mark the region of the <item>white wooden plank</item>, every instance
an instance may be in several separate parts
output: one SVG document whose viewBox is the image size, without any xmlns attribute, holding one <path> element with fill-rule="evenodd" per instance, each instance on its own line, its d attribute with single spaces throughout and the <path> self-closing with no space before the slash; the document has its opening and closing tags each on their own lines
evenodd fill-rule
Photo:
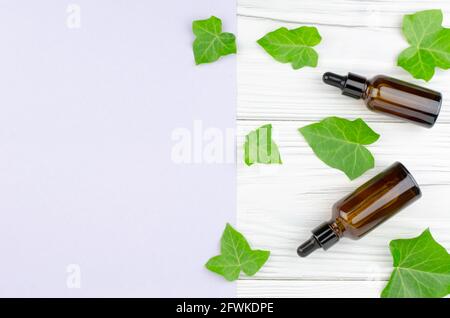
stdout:
<svg viewBox="0 0 450 318">
<path fill-rule="evenodd" d="M 352 188 L 362 180 L 366 180 L 393 162 L 400 161 L 409 167 L 420 184 L 427 186 L 439 185 L 450 186 L 450 167 L 447 162 L 450 157 L 450 128 L 446 125 L 437 125 L 432 129 L 426 129 L 407 123 L 370 123 L 371 128 L 381 135 L 379 140 L 368 147 L 374 155 L 376 162 L 376 168 L 370 171 L 364 176 L 353 182 L 349 182 L 343 173 L 324 164 L 315 156 L 310 147 L 298 131 L 300 127 L 310 124 L 310 122 L 290 121 L 268 121 L 239 121 L 237 134 L 238 142 L 238 179 L 240 185 L 262 184 L 260 182 L 275 183 L 282 183 L 297 180 L 302 183 L 308 181 L 307 190 L 328 193 L 330 188 L 340 188 L 344 186 Z M 272 123 L 273 137 L 280 149 L 283 165 L 255 165 L 248 168 L 243 162 L 243 145 L 246 133 L 266 123 Z M 272 181 L 271 178 L 279 178 Z"/>
<path fill-rule="evenodd" d="M 396 59 L 399 53 L 408 46 L 399 29 L 347 28 L 336 26 L 320 26 L 319 30 L 323 38 L 322 43 L 315 47 L 319 54 L 319 63 L 317 68 L 305 68 L 295 71 L 290 65 L 277 62 L 264 51 L 255 41 L 268 32 L 282 26 L 295 27 L 299 25 L 274 21 L 240 17 L 238 21 L 239 25 L 238 82 L 238 119 L 247 119 L 316 120 L 332 115 L 347 117 L 361 117 L 368 121 L 389 122 L 400 122 L 399 120 L 368 110 L 361 100 L 356 100 L 340 95 L 339 90 L 322 83 L 322 74 L 327 71 L 345 74 L 352 72 L 369 77 L 379 74 L 385 74 L 439 91 L 444 95 L 444 101 L 438 124 L 450 124 L 450 99 L 446 98 L 450 93 L 450 72 L 437 69 L 435 77 L 430 83 L 413 79 L 411 75 L 401 68 L 396 66 Z M 446 15 L 450 16 L 450 10 Z"/>
<path fill-rule="evenodd" d="M 388 28 L 398 28 L 402 15 L 422 10 L 439 8 L 445 11 L 450 10 L 450 3 L 446 0 L 423 1 L 411 0 L 367 0 L 365 1 L 357 0 L 249 0 L 238 0 L 238 14 L 241 16 L 253 16 L 285 21 L 326 25 L 335 25 L 353 27 Z M 446 17 L 446 21 L 450 21 L 450 17 Z"/>
<path fill-rule="evenodd" d="M 240 280 L 237 285 L 237 293 L 238 297 L 268 297 L 301 298 L 305 297 L 314 298 L 378 298 L 386 283 L 383 281 L 294 281 L 272 280 L 262 280 L 258 281 L 252 280 Z"/>
<path fill-rule="evenodd" d="M 447 125 L 441 125 L 429 130 L 407 124 L 393 123 L 389 124 L 375 123 L 370 125 L 383 136 L 378 142 L 369 147 L 376 159 L 376 167 L 351 183 L 342 172 L 330 168 L 320 161 L 296 130 L 307 122 L 272 122 L 275 140 L 280 148 L 283 165 L 255 165 L 247 168 L 242 161 L 242 146 L 245 134 L 266 122 L 239 121 L 238 133 L 238 226 L 257 248 L 266 248 L 272 251 L 272 258 L 256 277 L 260 278 L 331 279 L 366 279 L 369 275 L 381 279 L 387 279 L 392 267 L 388 244 L 391 239 L 416 236 L 429 226 L 438 240 L 445 246 L 450 247 L 450 214 L 446 207 L 450 206 L 450 168 L 447 161 L 450 156 L 450 136 Z M 403 162 L 413 174 L 421 186 L 424 196 L 417 202 L 363 239 L 358 241 L 343 240 L 327 252 L 317 252 L 305 259 L 300 259 L 296 254 L 296 247 L 310 236 L 310 229 L 329 218 L 332 204 L 383 169 L 397 160 Z"/>
</svg>

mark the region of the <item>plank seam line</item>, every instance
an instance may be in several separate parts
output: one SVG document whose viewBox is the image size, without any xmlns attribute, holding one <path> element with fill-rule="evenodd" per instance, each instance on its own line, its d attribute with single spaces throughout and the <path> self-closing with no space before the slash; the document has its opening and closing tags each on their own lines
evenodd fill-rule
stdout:
<svg viewBox="0 0 450 318">
<path fill-rule="evenodd" d="M 277 22 L 296 24 L 310 24 L 321 26 L 337 27 L 348 28 L 360 28 L 383 29 L 400 29 L 400 27 L 388 26 L 380 26 L 358 25 L 352 25 L 336 24 L 317 22 L 310 22 L 298 21 L 283 19 L 269 17 L 252 15 L 242 14 L 238 13 L 237 16 L 239 17 L 252 19 L 267 20 Z"/>
<path fill-rule="evenodd" d="M 317 120 L 309 119 L 295 119 L 277 118 L 259 117 L 261 118 L 255 117 L 250 118 L 248 117 L 239 117 L 239 115 L 236 119 L 237 121 L 248 122 L 266 121 L 281 122 L 317 122 Z M 392 121 L 374 120 L 367 119 L 363 120 L 367 123 L 391 124 L 405 124 L 409 125 L 411 124 L 406 122 L 400 121 L 396 121 L 390 120 Z M 450 122 L 444 121 L 442 121 L 437 123 L 437 125 L 446 125 L 450 124 Z"/>
<path fill-rule="evenodd" d="M 324 277 L 326 278 L 319 278 L 315 279 L 309 278 L 305 279 L 289 278 L 278 278 L 274 279 L 268 278 L 257 278 L 241 279 L 243 278 L 238 279 L 238 282 L 254 282 L 258 281 L 265 282 L 270 282 L 270 281 L 274 282 L 281 281 L 285 282 L 289 281 L 296 282 L 388 282 L 388 280 L 386 279 L 357 279 L 346 278 L 342 279 L 332 278 L 328 278 Z"/>
</svg>

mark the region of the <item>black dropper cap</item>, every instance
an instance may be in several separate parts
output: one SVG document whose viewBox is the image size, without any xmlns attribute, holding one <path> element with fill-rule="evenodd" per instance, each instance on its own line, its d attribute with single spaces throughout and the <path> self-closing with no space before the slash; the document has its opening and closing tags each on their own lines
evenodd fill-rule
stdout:
<svg viewBox="0 0 450 318">
<path fill-rule="evenodd" d="M 344 76 L 336 74 L 329 72 L 323 73 L 323 80 L 326 84 L 340 88 L 342 90 L 342 94 L 350 97 L 358 99 L 362 97 L 366 89 L 367 83 L 367 79 L 363 77 L 353 73 L 348 73 L 348 75 Z"/>
<path fill-rule="evenodd" d="M 339 236 L 337 234 L 332 228 L 330 222 L 325 222 L 312 230 L 312 234 L 311 238 L 298 247 L 297 252 L 300 257 L 305 257 L 312 253 L 315 250 L 321 247 L 326 250 L 333 245 L 339 240 Z"/>
</svg>

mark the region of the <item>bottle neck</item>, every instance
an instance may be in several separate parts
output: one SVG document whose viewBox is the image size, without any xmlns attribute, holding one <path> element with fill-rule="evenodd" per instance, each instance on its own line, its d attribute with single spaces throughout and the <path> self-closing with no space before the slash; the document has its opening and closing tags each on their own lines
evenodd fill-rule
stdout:
<svg viewBox="0 0 450 318">
<path fill-rule="evenodd" d="M 346 229 L 340 217 L 337 218 L 329 222 L 328 223 L 333 230 L 339 238 L 343 237 Z"/>
</svg>

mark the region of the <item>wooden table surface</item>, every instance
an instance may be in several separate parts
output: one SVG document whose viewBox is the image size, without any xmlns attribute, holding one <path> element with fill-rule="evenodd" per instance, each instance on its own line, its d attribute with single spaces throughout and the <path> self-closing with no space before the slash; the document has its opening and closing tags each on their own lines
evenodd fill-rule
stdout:
<svg viewBox="0 0 450 318">
<path fill-rule="evenodd" d="M 442 9 L 444 13 L 444 26 L 450 27 L 450 0 L 423 1 L 401 0 L 238 0 L 238 228 L 246 235 L 253 247 L 271 250 L 271 258 L 260 272 L 252 278 L 244 276 L 238 281 L 238 295 L 242 297 L 378 297 L 392 270 L 392 260 L 388 245 L 392 239 L 414 237 L 429 227 L 437 240 L 450 250 L 450 98 L 450 71 L 437 70 L 433 79 L 428 83 L 413 79 L 411 75 L 395 65 L 397 56 L 408 45 L 401 32 L 402 15 L 426 9 Z M 303 259 L 296 255 L 296 247 L 310 236 L 311 229 L 330 218 L 332 204 L 395 161 L 400 161 L 406 165 L 421 185 L 423 198 L 359 241 L 343 239 L 327 252 L 318 251 Z M 389 75 L 440 91 L 445 97 L 438 123 L 431 129 L 423 128 L 369 111 L 362 102 L 340 95 L 337 89 L 324 85 L 320 77 L 327 71 L 345 74 L 350 71 L 369 77 L 379 74 Z M 348 119 L 363 118 L 381 137 L 378 142 L 368 147 L 376 159 L 376 167 L 354 181 L 349 181 L 343 173 L 327 166 L 318 159 L 298 132 L 298 128 L 329 116 L 340 116 Z M 303 25 L 316 26 L 324 39 L 315 49 L 319 52 L 319 64 L 317 68 L 305 68 L 295 71 L 287 64 L 278 63 L 255 42 L 267 33 L 280 27 L 296 28 Z M 242 147 L 246 133 L 266 123 L 273 124 L 273 137 L 280 149 L 283 165 L 255 165 L 248 167 L 242 163 Z"/>
</svg>

